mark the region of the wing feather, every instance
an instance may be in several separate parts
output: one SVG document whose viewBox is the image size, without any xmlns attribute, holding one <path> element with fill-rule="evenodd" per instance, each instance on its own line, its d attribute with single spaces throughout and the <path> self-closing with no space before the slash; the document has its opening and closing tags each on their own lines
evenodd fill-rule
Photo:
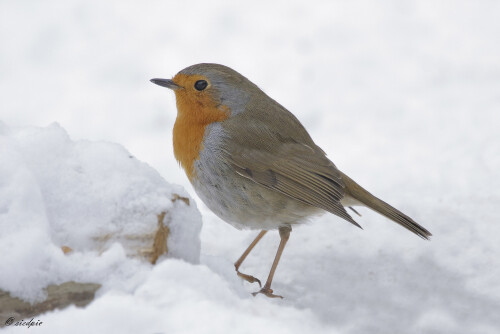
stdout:
<svg viewBox="0 0 500 334">
<path fill-rule="evenodd" d="M 248 149 L 241 149 L 229 155 L 229 160 L 236 172 L 268 188 L 284 194 L 299 201 L 325 210 L 341 217 L 359 227 L 360 227 L 345 210 L 340 201 L 344 194 L 344 185 L 336 167 L 325 157 L 323 153 L 305 148 L 300 144 L 295 143 L 291 144 L 283 144 L 280 151 L 272 154 L 264 151 Z"/>
<path fill-rule="evenodd" d="M 340 202 L 345 193 L 345 186 L 340 172 L 320 148 L 316 145 L 298 119 L 275 101 L 264 95 L 258 95 L 258 99 L 256 94 L 245 106 L 245 111 L 232 116 L 222 123 L 222 127 L 229 136 L 225 137 L 223 145 L 225 158 L 237 173 L 267 188 L 279 192 L 296 200 L 325 210 L 341 217 L 359 227 L 359 226 L 346 211 Z"/>
</svg>

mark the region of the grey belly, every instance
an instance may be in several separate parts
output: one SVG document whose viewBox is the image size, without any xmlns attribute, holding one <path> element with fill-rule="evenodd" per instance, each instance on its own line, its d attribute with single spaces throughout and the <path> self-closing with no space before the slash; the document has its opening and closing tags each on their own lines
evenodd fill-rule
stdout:
<svg viewBox="0 0 500 334">
<path fill-rule="evenodd" d="M 194 188 L 201 199 L 215 214 L 225 221 L 238 228 L 263 229 L 276 229 L 283 225 L 303 222 L 308 217 L 325 211 L 302 203 L 276 191 L 268 189 L 232 171 L 229 166 L 219 166 L 217 171 L 203 169 L 198 169 L 196 179 L 193 183 Z"/>
</svg>

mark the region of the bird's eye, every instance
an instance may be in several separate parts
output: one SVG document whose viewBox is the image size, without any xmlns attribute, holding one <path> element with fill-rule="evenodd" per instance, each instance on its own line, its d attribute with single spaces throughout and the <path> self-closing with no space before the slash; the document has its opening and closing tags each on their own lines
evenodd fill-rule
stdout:
<svg viewBox="0 0 500 334">
<path fill-rule="evenodd" d="M 208 85 L 207 81 L 203 80 L 199 80 L 195 82 L 194 86 L 196 90 L 201 91 L 205 89 Z"/>
</svg>

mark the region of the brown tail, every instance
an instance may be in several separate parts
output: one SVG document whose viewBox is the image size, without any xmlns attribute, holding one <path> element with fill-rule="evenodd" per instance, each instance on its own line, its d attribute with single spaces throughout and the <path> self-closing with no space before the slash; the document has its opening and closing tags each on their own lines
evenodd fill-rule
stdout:
<svg viewBox="0 0 500 334">
<path fill-rule="evenodd" d="M 352 197 L 366 206 L 399 224 L 424 239 L 428 239 L 432 234 L 426 229 L 417 223 L 412 219 L 398 210 L 371 194 L 346 175 L 342 173 L 342 178 L 346 186 L 346 194 Z"/>
</svg>

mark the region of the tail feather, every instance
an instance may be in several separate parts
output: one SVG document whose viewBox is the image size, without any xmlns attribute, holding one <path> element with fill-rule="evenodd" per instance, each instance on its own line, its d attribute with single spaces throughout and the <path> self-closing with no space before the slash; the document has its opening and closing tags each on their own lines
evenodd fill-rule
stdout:
<svg viewBox="0 0 500 334">
<path fill-rule="evenodd" d="M 432 234 L 422 226 L 417 223 L 412 219 L 395 208 L 371 194 L 346 175 L 342 173 L 342 178 L 345 184 L 346 195 L 351 197 L 375 211 L 399 224 L 420 237 L 428 240 Z"/>
</svg>

